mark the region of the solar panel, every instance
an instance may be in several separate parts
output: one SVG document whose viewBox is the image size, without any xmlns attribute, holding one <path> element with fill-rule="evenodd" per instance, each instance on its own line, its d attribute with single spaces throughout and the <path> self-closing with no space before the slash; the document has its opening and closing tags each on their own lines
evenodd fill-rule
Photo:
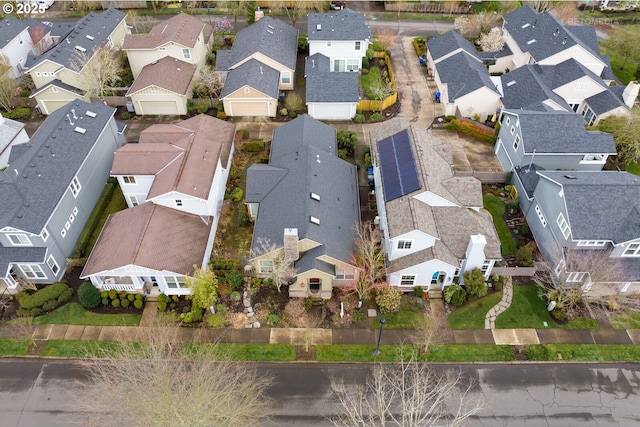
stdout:
<svg viewBox="0 0 640 427">
<path fill-rule="evenodd" d="M 408 134 L 406 129 L 387 138 L 381 140 L 377 143 L 386 203 L 390 201 L 412 192 L 421 188 Z"/>
</svg>

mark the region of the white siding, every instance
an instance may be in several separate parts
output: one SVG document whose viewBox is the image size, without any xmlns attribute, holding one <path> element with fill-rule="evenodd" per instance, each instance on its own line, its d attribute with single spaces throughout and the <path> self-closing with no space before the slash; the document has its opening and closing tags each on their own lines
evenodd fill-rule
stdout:
<svg viewBox="0 0 640 427">
<path fill-rule="evenodd" d="M 355 116 L 357 103 L 318 103 L 313 102 L 307 103 L 309 116 L 319 120 L 350 120 Z"/>
<path fill-rule="evenodd" d="M 432 247 L 436 241 L 434 237 L 417 230 L 412 231 L 398 236 L 392 236 L 390 244 L 390 250 L 388 254 L 389 260 L 394 260 L 413 253 Z M 411 249 L 398 249 L 398 245 L 400 241 L 411 241 Z"/>
<path fill-rule="evenodd" d="M 355 50 L 355 41 L 318 41 L 309 41 L 309 56 L 313 55 L 316 53 L 320 53 L 330 58 L 331 62 L 331 70 L 333 70 L 334 60 L 339 59 L 358 59 L 360 66 L 362 59 L 366 54 L 369 42 L 364 40 L 360 40 L 360 50 Z"/>
<path fill-rule="evenodd" d="M 387 276 L 388 283 L 392 286 L 400 286 L 401 277 L 415 275 L 415 284 L 412 286 L 402 286 L 401 288 L 408 290 L 413 289 L 413 286 L 421 286 L 427 288 L 431 287 L 431 283 L 434 273 L 446 273 L 443 285 L 445 286 L 451 284 L 457 267 L 448 264 L 439 260 L 429 260 L 429 261 L 412 266 L 392 273 Z M 438 284 L 436 288 L 440 288 L 440 284 Z"/>
<path fill-rule="evenodd" d="M 154 175 L 132 175 L 135 180 L 135 184 L 125 183 L 123 174 L 116 177 L 127 202 L 129 208 L 133 207 L 131 203 L 131 198 L 132 196 L 136 197 L 138 205 L 144 203 L 146 200 L 154 179 Z"/>
</svg>

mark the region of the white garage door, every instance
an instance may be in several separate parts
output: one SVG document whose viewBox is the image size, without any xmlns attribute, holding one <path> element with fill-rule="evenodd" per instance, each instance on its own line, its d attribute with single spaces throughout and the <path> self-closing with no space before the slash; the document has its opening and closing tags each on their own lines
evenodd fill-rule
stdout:
<svg viewBox="0 0 640 427">
<path fill-rule="evenodd" d="M 232 116 L 274 116 L 275 112 L 270 111 L 270 106 L 268 101 L 243 101 L 229 100 L 230 111 L 227 111 L 228 114 Z"/>
<path fill-rule="evenodd" d="M 43 113 L 46 114 L 50 114 L 62 107 L 63 107 L 70 102 L 77 100 L 75 99 L 70 99 L 66 100 L 43 100 L 41 101 L 44 107 Z"/>
<path fill-rule="evenodd" d="M 310 103 L 309 106 L 310 114 L 313 118 L 321 120 L 350 120 L 352 116 L 351 104 L 347 103 Z"/>
<path fill-rule="evenodd" d="M 142 115 L 178 115 L 179 113 L 176 101 L 139 101 L 141 112 L 136 109 L 136 113 Z"/>
</svg>

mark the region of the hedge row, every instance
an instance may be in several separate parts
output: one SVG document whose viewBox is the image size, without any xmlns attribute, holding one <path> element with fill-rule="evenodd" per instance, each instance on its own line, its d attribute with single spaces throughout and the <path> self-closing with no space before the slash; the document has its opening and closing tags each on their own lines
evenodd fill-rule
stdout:
<svg viewBox="0 0 640 427">
<path fill-rule="evenodd" d="M 73 290 L 65 282 L 59 282 L 48 286 L 31 294 L 25 291 L 22 291 L 15 295 L 19 305 L 18 314 L 29 316 L 36 316 L 42 314 L 43 311 L 52 311 L 63 303 L 69 301 L 73 295 Z"/>
<path fill-rule="evenodd" d="M 493 131 L 486 130 L 478 126 L 471 122 L 464 120 L 460 120 L 454 119 L 444 125 L 445 129 L 457 131 L 474 137 L 483 141 L 491 144 L 495 144 L 497 137 Z"/>
<path fill-rule="evenodd" d="M 415 37 L 413 40 L 413 44 L 417 57 L 426 56 L 426 38 L 424 37 Z"/>
</svg>

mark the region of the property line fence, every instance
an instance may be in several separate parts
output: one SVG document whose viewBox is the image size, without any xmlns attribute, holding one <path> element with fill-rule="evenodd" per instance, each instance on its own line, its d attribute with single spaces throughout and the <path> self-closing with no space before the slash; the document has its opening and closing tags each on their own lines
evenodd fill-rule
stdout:
<svg viewBox="0 0 640 427">
<path fill-rule="evenodd" d="M 467 177 L 471 176 L 481 181 L 483 184 L 498 183 L 502 184 L 507 182 L 507 173 L 500 171 L 455 171 L 454 175 L 457 177 Z"/>
<path fill-rule="evenodd" d="M 365 111 L 382 111 L 387 108 L 396 103 L 398 96 L 394 73 L 390 58 L 386 52 L 374 52 L 373 59 L 384 59 L 387 66 L 391 86 L 394 91 L 394 93 L 382 100 L 370 100 L 366 99 L 360 100 L 356 106 L 356 110 L 360 112 Z"/>
</svg>

